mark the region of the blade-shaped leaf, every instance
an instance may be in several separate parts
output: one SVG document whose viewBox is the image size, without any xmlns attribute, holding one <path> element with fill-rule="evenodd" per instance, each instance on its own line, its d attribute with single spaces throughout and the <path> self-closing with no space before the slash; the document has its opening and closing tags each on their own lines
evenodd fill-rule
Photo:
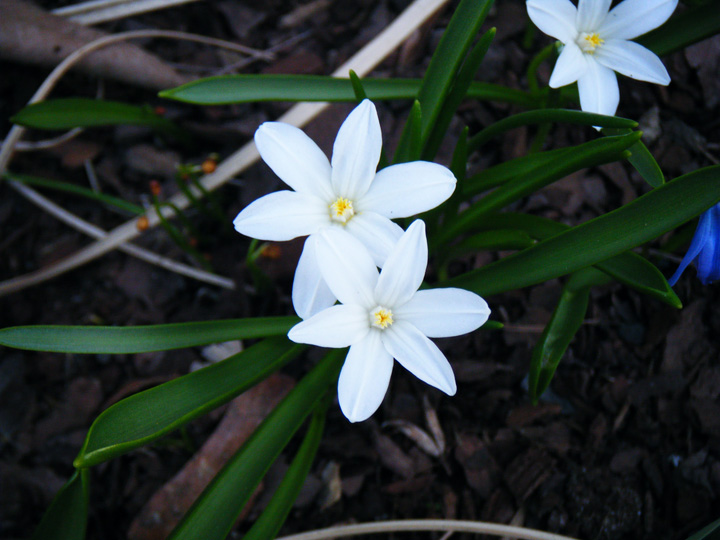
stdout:
<svg viewBox="0 0 720 540">
<path fill-rule="evenodd" d="M 171 535 L 169 540 L 222 540 L 227 536 L 239 514 L 265 473 L 316 404 L 335 383 L 346 354 L 345 350 L 333 350 L 309 373 L 297 385 L 269 415 L 202 493 Z"/>
<path fill-rule="evenodd" d="M 158 438 L 197 417 L 228 401 L 266 377 L 299 354 L 303 350 L 302 346 L 294 345 L 285 338 L 271 338 L 263 341 L 222 361 L 155 387 L 133 395 L 113 405 L 98 416 L 91 426 L 83 446 L 74 463 L 79 468 L 88 467 L 122 454 Z"/>
<path fill-rule="evenodd" d="M 587 309 L 590 290 L 593 285 L 600 285 L 606 283 L 610 280 L 608 276 L 601 272 L 592 268 L 587 268 L 573 274 L 563 288 L 560 298 L 551 318 L 534 348 L 529 373 L 529 392 L 532 402 L 536 404 L 540 395 L 546 390 L 550 383 L 559 363 L 571 341 L 583 322 Z"/>
<path fill-rule="evenodd" d="M 538 124 L 553 122 L 593 126 L 623 128 L 636 128 L 638 123 L 632 120 L 613 116 L 608 116 L 580 111 L 561 109 L 540 109 L 521 113 L 503 119 L 484 129 L 470 138 L 468 145 L 470 151 L 475 151 L 491 139 L 506 131 L 527 125 Z"/>
<path fill-rule="evenodd" d="M 356 98 L 350 79 L 311 75 L 258 75 L 247 74 L 219 76 L 197 80 L 178 87 L 160 92 L 159 97 L 200 105 L 222 105 L 253 102 L 274 101 L 298 102 L 303 101 L 355 102 Z M 362 78 L 363 89 L 370 100 L 417 100 L 421 83 L 421 79 L 390 79 Z M 468 90 L 466 97 L 470 99 L 505 102 L 530 107 L 537 106 L 537 99 L 526 92 L 489 83 L 473 82 Z"/>
<path fill-rule="evenodd" d="M 696 533 L 690 536 L 687 540 L 717 540 L 718 535 L 720 532 L 720 518 L 705 527 Z"/>
<path fill-rule="evenodd" d="M 527 173 L 523 176 L 512 179 L 472 205 L 440 229 L 430 242 L 431 249 L 443 244 L 469 229 L 484 215 L 496 211 L 577 170 L 618 160 L 622 158 L 626 149 L 637 141 L 642 134 L 638 132 L 622 137 L 597 139 L 568 150 L 565 158 L 535 169 L 534 174 Z"/>
<path fill-rule="evenodd" d="M 44 515 L 33 535 L 31 540 L 84 540 L 86 531 L 88 507 L 89 484 L 88 471 L 82 470 L 75 472 L 68 481 L 55 496 L 50 506 Z"/>
<path fill-rule="evenodd" d="M 628 160 L 647 183 L 653 187 L 658 187 L 665 182 L 664 176 L 660 167 L 651 153 L 641 140 L 629 148 L 631 154 Z M 622 135 L 632 132 L 628 129 L 604 128 L 603 133 L 607 135 Z"/>
<path fill-rule="evenodd" d="M 477 270 L 472 271 L 447 281 L 443 284 L 465 288 L 484 296 L 528 286 L 570 273 L 605 260 L 651 240 L 691 219 L 720 201 L 720 184 L 717 180 L 720 173 L 720 166 L 711 166 L 682 176 L 644 195 L 622 207 L 539 243 L 534 246 Z"/>
<path fill-rule="evenodd" d="M 283 317 L 250 318 L 140 326 L 115 327 L 107 326 L 65 326 L 61 325 L 45 326 L 23 326 L 0 329 L 0 345 L 21 349 L 40 351 L 91 354 L 125 354 L 169 350 L 242 339 L 261 338 L 286 334 L 300 319 L 295 316 Z"/>
<path fill-rule="evenodd" d="M 631 251 L 627 251 L 593 265 L 612 277 L 617 281 L 660 300 L 675 308 L 681 308 L 682 304 L 679 299 L 657 267 L 640 255 Z M 506 228 L 521 231 L 533 238 L 540 240 L 545 240 L 572 229 L 570 226 L 544 218 L 527 214 L 509 213 L 503 213 L 490 216 L 476 224 L 477 230 L 492 232 Z"/>
<path fill-rule="evenodd" d="M 304 439 L 300 448 L 268 505 L 260 516 L 255 522 L 247 534 L 243 536 L 243 540 L 263 540 L 275 538 L 280 530 L 298 496 L 309 471 L 321 440 L 325 421 L 327 407 L 320 405 L 314 412 Z"/>
<path fill-rule="evenodd" d="M 136 106 L 118 102 L 81 98 L 64 98 L 43 101 L 29 105 L 21 110 L 10 119 L 13 123 L 32 128 L 50 130 L 64 130 L 80 127 L 91 127 L 117 125 L 144 125 L 155 129 L 177 138 L 187 140 L 187 135 L 172 122 L 158 115 L 149 108 Z"/>
</svg>

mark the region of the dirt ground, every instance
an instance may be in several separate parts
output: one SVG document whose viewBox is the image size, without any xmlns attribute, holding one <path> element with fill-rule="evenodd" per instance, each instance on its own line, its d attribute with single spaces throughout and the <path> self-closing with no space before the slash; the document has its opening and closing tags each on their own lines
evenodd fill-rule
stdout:
<svg viewBox="0 0 720 540">
<path fill-rule="evenodd" d="M 332 404 L 317 460 L 282 533 L 298 532 L 343 523 L 430 517 L 513 523 L 588 540 L 655 539 L 681 540 L 720 516 L 720 319 L 718 286 L 701 286 L 690 268 L 675 288 L 685 307 L 678 311 L 616 283 L 593 290 L 586 320 L 562 361 L 554 381 L 538 406 L 529 404 L 525 383 L 532 348 L 559 298 L 562 280 L 488 298 L 494 320 L 505 322 L 506 328 L 437 341 L 454 366 L 459 392 L 452 399 L 423 384 L 397 366 L 385 403 L 369 421 L 351 425 Z M 217 192 L 226 223 L 191 208 L 186 214 L 195 229 L 193 242 L 217 272 L 240 284 L 234 291 L 208 286 L 115 252 L 56 279 L 0 299 L 0 327 L 35 324 L 141 324 L 291 314 L 290 287 L 300 243 L 277 244 L 259 263 L 276 284 L 260 296 L 243 262 L 250 242 L 227 225 L 247 203 L 281 185 L 268 168 L 260 163 Z M 66 481 L 90 423 L 105 407 L 130 394 L 180 375 L 206 361 L 200 348 L 138 355 L 60 355 L 0 349 L 0 538 L 27 539 L 59 487 Z M 158 107 L 194 135 L 189 150 L 139 127 L 98 128 L 52 150 L 17 154 L 10 170 L 88 185 L 86 162 L 90 162 L 103 190 L 139 204 L 149 199 L 150 181 L 158 181 L 164 198 L 178 190 L 173 178 L 177 162 L 200 164 L 213 152 L 224 158 L 250 139 L 260 122 L 277 118 L 289 104 L 260 104 L 200 108 L 159 99 L 154 91 L 106 79 L 101 85 L 105 98 Z M 191 492 L 199 486 L 194 461 L 231 451 L 318 357 L 311 352 L 237 400 L 158 442 L 93 469 L 88 539 L 162 539 L 167 532 L 148 515 L 169 516 L 180 498 L 177 474 Z M 245 72 L 328 74 L 369 40 L 409 3 L 403 0 L 313 2 L 316 11 L 303 19 L 295 1 L 238 2 L 222 0 L 198 3 L 99 26 L 109 32 L 146 28 L 185 30 L 276 52 L 273 61 L 257 60 L 241 68 Z M 674 82 L 666 88 L 621 78 L 620 116 L 641 120 L 645 141 L 669 179 L 720 159 L 720 38 L 716 37 L 663 59 Z M 42 268 L 88 244 L 89 239 L 61 224 L 0 182 L 0 281 Z M 615 163 L 577 173 L 520 202 L 516 208 L 574 225 L 615 208 L 650 189 L 627 163 Z M 528 50 L 522 45 L 527 23 L 523 1 L 502 0 L 486 22 L 499 30 L 477 79 L 525 89 L 525 71 L 530 58 L 549 40 L 538 33 Z M 217 74 L 241 61 L 239 55 L 188 42 L 147 40 L 140 43 L 180 71 L 193 77 Z M 421 76 L 451 14 L 445 9 L 375 71 L 374 76 Z M 0 128 L 7 133 L 9 117 L 23 106 L 50 70 L 7 59 L 0 64 Z M 509 105 L 466 100 L 436 161 L 448 165 L 455 138 L 465 124 L 472 132 L 521 109 Z M 472 159 L 472 172 L 527 153 L 534 129 L 518 129 L 488 145 Z M 695 225 L 691 224 L 652 244 L 646 253 L 668 277 L 682 255 Z M 53 199 L 85 219 L 109 230 L 129 218 L 86 200 L 52 192 Z M 292 441 L 231 536 L 239 539 L 266 503 L 299 443 Z M 315 120 L 306 130 L 329 154 L 337 128 L 353 105 L 341 103 Z M 393 149 L 410 107 L 407 102 L 378 103 L 386 146 Z M 92 74 L 74 73 L 64 78 L 53 97 L 95 96 L 99 83 Z M 137 244 L 188 263 L 187 257 L 160 228 L 142 235 Z M 546 149 L 576 144 L 597 136 L 591 128 L 556 126 L 547 141 Z M 505 254 L 483 253 L 458 262 L 455 270 L 486 264 Z M 436 455 L 421 446 L 418 430 L 435 435 Z M 428 533 L 412 533 L 402 538 L 429 538 Z M 661 250 L 667 244 L 676 246 L 674 256 Z M 546 82 L 551 66 L 543 65 L 541 75 Z"/>
</svg>

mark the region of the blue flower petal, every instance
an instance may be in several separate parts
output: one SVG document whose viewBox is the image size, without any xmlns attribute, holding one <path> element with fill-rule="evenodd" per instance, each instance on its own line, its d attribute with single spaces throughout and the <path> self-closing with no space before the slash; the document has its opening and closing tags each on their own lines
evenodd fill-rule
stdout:
<svg viewBox="0 0 720 540">
<path fill-rule="evenodd" d="M 668 282 L 673 287 L 683 272 L 691 262 L 698 258 L 698 277 L 704 285 L 720 278 L 720 203 L 701 214 L 697 229 L 687 252 L 680 265 Z"/>
</svg>

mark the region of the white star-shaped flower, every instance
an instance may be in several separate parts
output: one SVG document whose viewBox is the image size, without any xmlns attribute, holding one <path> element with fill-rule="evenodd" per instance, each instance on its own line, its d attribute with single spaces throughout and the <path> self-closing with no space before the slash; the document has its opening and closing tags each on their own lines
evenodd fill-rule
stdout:
<svg viewBox="0 0 720 540">
<path fill-rule="evenodd" d="M 417 219 L 401 237 L 379 273 L 369 253 L 359 241 L 337 229 L 327 228 L 307 241 L 313 245 L 325 282 L 341 303 L 327 308 L 299 323 L 290 330 L 288 337 L 295 342 L 333 348 L 350 347 L 338 381 L 338 399 L 343 413 L 352 422 L 365 420 L 377 410 L 387 390 L 393 366 L 393 358 L 420 379 L 450 395 L 456 392 L 455 378 L 448 360 L 429 337 L 450 337 L 474 331 L 487 321 L 490 311 L 486 302 L 479 296 L 466 290 L 453 288 L 418 290 L 424 278 L 428 257 L 425 223 Z"/>
<path fill-rule="evenodd" d="M 527 0 L 527 7 L 530 18 L 540 30 L 562 42 L 564 46 L 551 75 L 549 86 L 555 89 L 577 81 L 581 110 L 611 116 L 615 114 L 619 101 L 619 92 L 615 72 L 639 80 L 665 85 L 669 84 L 670 78 L 660 59 L 652 52 L 631 40 L 661 25 L 670 17 L 677 5 L 677 0 L 624 0 L 610 11 L 611 0 L 579 0 L 577 9 L 569 0 Z"/>
<path fill-rule="evenodd" d="M 335 140 L 331 164 L 317 145 L 298 128 L 284 123 L 268 122 L 261 125 L 255 133 L 255 142 L 262 158 L 279 177 L 294 190 L 271 193 L 253 202 L 235 217 L 234 226 L 238 232 L 260 240 L 283 241 L 306 235 L 313 235 L 329 227 L 343 229 L 365 245 L 377 266 L 381 267 L 403 231 L 391 219 L 408 217 L 434 208 L 449 198 L 455 188 L 456 180 L 450 169 L 434 163 L 419 161 L 393 165 L 376 172 L 382 148 L 382 137 L 375 105 L 364 99 L 350 114 L 340 128 Z M 297 267 L 293 287 L 293 306 L 300 317 L 306 318 L 335 302 L 336 298 L 322 279 L 311 243 L 306 242 Z"/>
</svg>

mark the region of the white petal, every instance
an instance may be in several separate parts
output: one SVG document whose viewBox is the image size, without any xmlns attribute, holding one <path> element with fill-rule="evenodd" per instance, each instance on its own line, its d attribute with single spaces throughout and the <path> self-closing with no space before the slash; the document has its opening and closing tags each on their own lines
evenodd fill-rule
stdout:
<svg viewBox="0 0 720 540">
<path fill-rule="evenodd" d="M 265 122 L 257 129 L 254 137 L 255 143 L 262 158 L 281 180 L 298 192 L 313 194 L 327 200 L 331 200 L 333 194 L 330 181 L 331 175 L 331 169 L 328 159 L 319 147 L 301 130 L 294 126 L 279 122 Z"/>
<path fill-rule="evenodd" d="M 338 384 L 338 399 L 343 414 L 352 422 L 363 421 L 370 417 L 379 407 L 387 391 L 393 367 L 393 358 L 385 349 L 380 339 L 380 332 L 371 330 L 365 338 L 351 346 L 340 374 Z"/>
<path fill-rule="evenodd" d="M 249 205 L 237 215 L 233 222 L 235 229 L 242 234 L 257 239 L 273 241 L 284 241 L 311 234 L 331 224 L 327 206 L 324 201 L 315 196 L 289 191 L 279 191 L 263 196 Z"/>
<path fill-rule="evenodd" d="M 376 110 L 374 104 L 368 100 L 363 100 L 349 115 L 340 128 L 334 144 L 332 159 L 332 186 L 337 196 L 341 196 L 353 200 L 365 194 L 375 175 L 382 148 L 382 135 Z"/>
<path fill-rule="evenodd" d="M 637 43 L 630 41 L 613 39 L 607 41 L 597 48 L 594 56 L 598 63 L 621 74 L 637 80 L 645 81 L 663 85 L 670 84 L 669 74 L 659 57 L 649 50 Z"/>
<path fill-rule="evenodd" d="M 366 211 L 354 216 L 345 226 L 345 230 L 363 243 L 368 250 L 376 266 L 382 267 L 399 239 L 403 233 L 403 229 L 398 225 L 387 218 L 373 212 Z"/>
<path fill-rule="evenodd" d="M 422 161 L 417 161 L 388 166 L 377 173 L 367 193 L 357 201 L 359 211 L 370 210 L 392 219 L 411 216 L 435 208 L 451 196 L 456 186 L 456 179 L 451 171 L 446 167 L 434 163 Z"/>
<path fill-rule="evenodd" d="M 319 235 L 316 246 L 318 263 L 324 278 L 331 291 L 344 304 L 354 304 L 363 306 L 367 310 L 371 309 L 376 306 L 373 293 L 378 279 L 378 271 L 369 253 L 363 244 L 339 226 L 325 229 Z"/>
<path fill-rule="evenodd" d="M 428 249 L 424 222 L 416 219 L 398 241 L 394 249 L 386 261 L 380 274 L 375 291 L 375 298 L 379 305 L 392 309 L 396 306 L 400 306 L 406 303 L 416 292 L 422 283 L 426 271 L 428 259 Z"/>
<path fill-rule="evenodd" d="M 578 80 L 578 89 L 581 107 L 583 111 L 590 112 L 612 116 L 616 112 L 619 101 L 619 91 L 616 76 L 614 71 L 601 65 L 593 59 L 589 59 L 587 63 L 588 67 L 585 73 Z"/>
<path fill-rule="evenodd" d="M 397 321 L 380 333 L 383 344 L 389 353 L 404 367 L 418 378 L 450 395 L 454 395 L 456 391 L 456 384 L 454 374 L 450 365 L 446 358 L 436 345 L 410 323 L 402 321 Z"/>
<path fill-rule="evenodd" d="M 566 44 L 575 40 L 578 34 L 575 24 L 576 20 L 577 10 L 573 4 L 568 0 L 527 0 L 527 6 L 528 14 L 533 23 L 543 32 L 548 35 L 553 37 Z"/>
<path fill-rule="evenodd" d="M 331 348 L 340 348 L 349 346 L 359 342 L 367 335 L 370 329 L 367 310 L 355 305 L 336 305 L 326 309 L 303 321 L 294 326 L 288 333 L 288 338 L 297 343 L 302 343 Z"/>
<path fill-rule="evenodd" d="M 576 22 L 576 27 L 579 32 L 596 32 L 598 28 L 604 20 L 608 13 L 612 0 L 579 0 L 578 5 L 578 12 Z"/>
<path fill-rule="evenodd" d="M 584 74 L 588 66 L 586 55 L 573 41 L 564 46 L 562 51 L 558 58 L 550 78 L 549 86 L 553 88 L 558 88 L 572 83 L 578 80 L 578 78 Z"/>
<path fill-rule="evenodd" d="M 671 16 L 678 4 L 678 0 L 624 0 L 609 12 L 608 16 L 598 30 L 600 37 L 604 39 L 632 39 L 648 32 L 660 26 Z"/>
<path fill-rule="evenodd" d="M 295 272 L 292 291 L 292 300 L 295 311 L 303 320 L 335 304 L 336 298 L 326 283 L 318 266 L 315 243 L 316 236 L 311 235 L 306 241 Z"/>
<path fill-rule="evenodd" d="M 420 290 L 404 305 L 393 310 L 394 319 L 410 322 L 427 336 L 440 338 L 461 335 L 475 330 L 486 322 L 490 314 L 490 310 L 485 300 L 476 294 L 463 289 L 451 288 Z"/>
</svg>

